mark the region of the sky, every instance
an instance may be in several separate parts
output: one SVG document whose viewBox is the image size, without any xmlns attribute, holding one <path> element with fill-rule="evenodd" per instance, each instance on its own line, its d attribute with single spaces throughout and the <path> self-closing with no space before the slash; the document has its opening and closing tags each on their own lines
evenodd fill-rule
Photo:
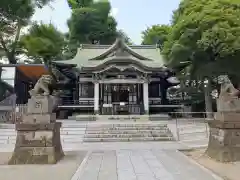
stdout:
<svg viewBox="0 0 240 180">
<path fill-rule="evenodd" d="M 110 0 L 112 8 L 112 14 L 116 19 L 118 23 L 118 29 L 122 29 L 131 39 L 135 44 L 141 44 L 142 37 L 141 32 L 146 29 L 146 28 L 156 24 L 169 24 L 172 16 L 172 11 L 175 10 L 180 2 L 180 0 Z M 34 16 L 33 15 L 33 20 L 42 21 L 45 23 L 53 23 L 57 28 L 63 32 L 67 32 L 68 28 L 66 22 L 71 16 L 71 12 L 67 4 L 67 0 L 54 0 L 57 2 L 52 3 L 51 7 L 47 6 L 40 10 L 37 10 Z"/>
</svg>

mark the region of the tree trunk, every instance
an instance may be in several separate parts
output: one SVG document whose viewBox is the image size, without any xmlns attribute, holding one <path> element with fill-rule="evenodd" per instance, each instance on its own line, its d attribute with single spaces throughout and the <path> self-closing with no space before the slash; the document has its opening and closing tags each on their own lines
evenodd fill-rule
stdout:
<svg viewBox="0 0 240 180">
<path fill-rule="evenodd" d="M 57 79 L 52 70 L 52 64 L 50 60 L 50 58 L 43 58 L 44 63 L 47 68 L 49 73 L 53 78 L 56 82 Z"/>
<path fill-rule="evenodd" d="M 17 61 L 15 57 L 15 53 L 11 52 L 13 53 L 11 53 L 7 56 L 9 64 L 17 64 Z"/>
<path fill-rule="evenodd" d="M 205 103 L 205 107 L 206 117 L 209 118 L 213 118 L 213 114 L 212 99 L 211 93 L 212 91 L 212 84 L 211 79 L 208 78 L 207 80 L 206 78 L 207 82 L 208 83 L 204 84 L 204 89 Z"/>
</svg>

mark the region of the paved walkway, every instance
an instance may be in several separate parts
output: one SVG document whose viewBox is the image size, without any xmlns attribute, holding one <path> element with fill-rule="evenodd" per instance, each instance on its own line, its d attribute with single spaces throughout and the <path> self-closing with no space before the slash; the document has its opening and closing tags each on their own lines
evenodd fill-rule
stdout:
<svg viewBox="0 0 240 180">
<path fill-rule="evenodd" d="M 155 149 L 141 150 L 133 150 L 107 150 L 93 151 L 89 153 L 86 163 L 83 163 L 80 168 L 76 173 L 72 180 L 216 180 L 217 178 L 211 173 L 197 165 L 191 161 L 186 157 L 176 150 L 170 149 L 165 149 L 159 150 Z"/>
</svg>

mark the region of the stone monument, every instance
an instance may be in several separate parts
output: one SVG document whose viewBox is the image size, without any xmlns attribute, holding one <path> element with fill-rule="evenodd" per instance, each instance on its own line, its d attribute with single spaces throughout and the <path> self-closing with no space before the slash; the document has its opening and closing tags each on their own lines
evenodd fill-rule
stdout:
<svg viewBox="0 0 240 180">
<path fill-rule="evenodd" d="M 217 100 L 217 111 L 215 114 L 214 120 L 208 121 L 210 129 L 210 133 L 208 147 L 206 152 L 208 156 L 218 161 L 223 162 L 229 162 L 240 161 L 240 100 L 237 95 L 239 94 L 239 90 L 235 89 L 228 77 L 224 76 L 221 83 L 221 89 L 219 97 Z"/>
<path fill-rule="evenodd" d="M 33 89 L 29 92 L 31 97 L 28 101 L 27 114 L 23 116 L 23 121 L 16 124 L 17 138 L 14 151 L 12 156 L 10 160 L 9 159 L 9 164 L 54 164 L 61 159 L 64 155 L 61 144 L 60 133 L 61 123 L 56 122 L 56 115 L 53 111 L 57 104 L 57 99 L 54 95 L 53 97 L 50 87 L 53 80 L 50 75 L 43 75 L 38 81 Z"/>
</svg>

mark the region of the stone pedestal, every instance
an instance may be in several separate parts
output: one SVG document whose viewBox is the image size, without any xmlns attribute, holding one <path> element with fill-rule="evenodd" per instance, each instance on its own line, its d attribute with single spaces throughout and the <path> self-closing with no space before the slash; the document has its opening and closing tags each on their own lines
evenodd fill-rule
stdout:
<svg viewBox="0 0 240 180">
<path fill-rule="evenodd" d="M 53 164 L 60 160 L 64 155 L 61 144 L 60 133 L 61 123 L 56 122 L 56 114 L 52 113 L 55 105 L 55 100 L 53 96 L 40 96 L 38 97 L 32 97 L 28 102 L 28 110 L 27 114 L 23 118 L 23 122 L 16 124 L 17 138 L 15 148 L 12 157 L 9 162 L 9 164 Z"/>
<path fill-rule="evenodd" d="M 234 112 L 217 112 L 215 115 L 215 120 L 209 121 L 210 133 L 209 142 L 208 147 L 206 152 L 208 156 L 218 161 L 223 162 L 229 162 L 240 161 L 240 113 Z"/>
</svg>

